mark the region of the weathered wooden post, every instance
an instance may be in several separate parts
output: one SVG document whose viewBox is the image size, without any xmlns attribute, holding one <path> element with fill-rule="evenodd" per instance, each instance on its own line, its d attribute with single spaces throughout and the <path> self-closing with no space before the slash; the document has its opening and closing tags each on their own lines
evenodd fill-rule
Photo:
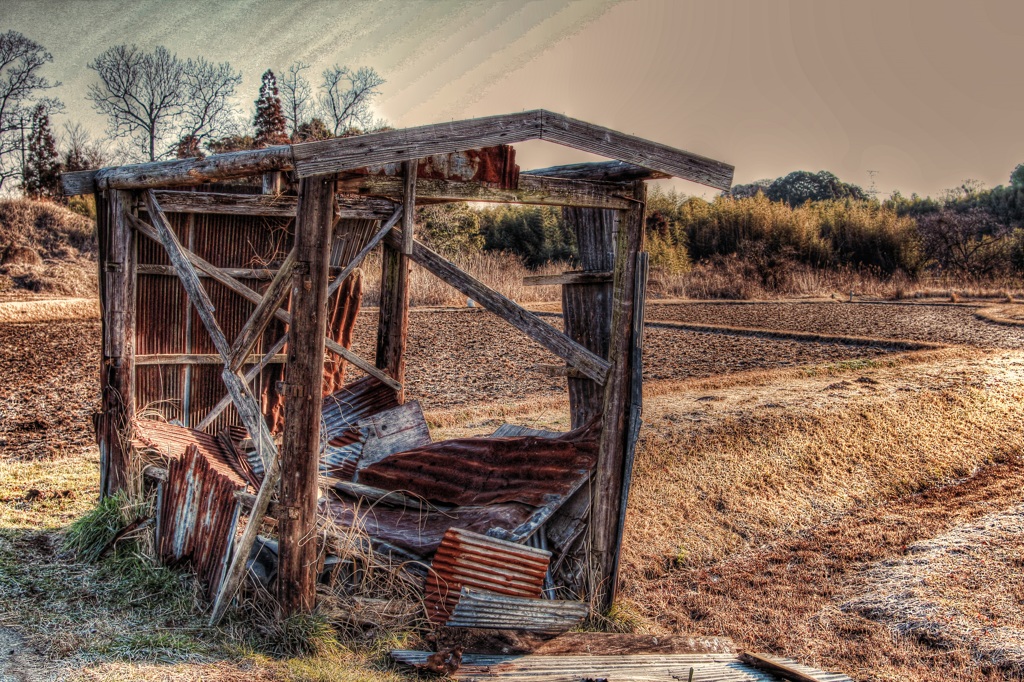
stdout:
<svg viewBox="0 0 1024 682">
<path fill-rule="evenodd" d="M 630 426 L 629 416 L 634 384 L 633 357 L 635 294 L 637 287 L 637 254 L 642 250 L 644 241 L 646 188 L 644 182 L 636 182 L 626 194 L 636 201 L 635 207 L 621 211 L 616 239 L 612 305 L 612 329 L 608 357 L 612 367 L 605 386 L 602 429 L 594 485 L 591 517 L 592 569 L 597 580 L 597 605 L 602 609 L 610 608 L 616 595 L 618 562 L 617 553 L 621 532 L 621 510 L 624 504 L 624 485 Z"/>
<path fill-rule="evenodd" d="M 283 618 L 298 612 L 310 612 L 315 605 L 316 551 L 315 517 L 318 493 L 318 467 L 322 400 L 321 385 L 323 377 L 329 260 L 334 222 L 335 180 L 333 175 L 306 178 L 300 181 L 298 213 L 295 225 L 296 274 L 293 278 L 291 319 L 284 387 L 285 398 L 283 444 L 281 452 L 281 479 L 279 525 L 280 555 L 278 579 L 278 594 Z"/>
<path fill-rule="evenodd" d="M 385 243 L 382 247 L 382 259 L 376 365 L 403 386 L 398 395 L 399 404 L 405 402 L 405 354 L 408 330 L 410 297 L 409 284 L 414 231 L 417 160 L 404 162 L 405 179 L 404 184 L 402 226 L 403 241 L 400 249 Z"/>
<path fill-rule="evenodd" d="M 134 363 L 136 302 L 136 252 L 135 235 L 124 212 L 131 209 L 132 199 L 130 191 L 111 190 L 106 193 L 95 193 L 97 208 L 97 231 L 99 244 L 100 294 L 103 346 L 101 362 L 101 411 L 97 432 L 101 458 L 101 496 L 111 495 L 130 485 L 130 429 L 135 410 Z"/>
<path fill-rule="evenodd" d="M 566 334 L 602 358 L 607 360 L 612 328 L 612 281 L 580 284 L 567 283 L 562 286 L 563 314 Z M 615 261 L 615 234 L 619 211 L 613 210 L 565 207 L 563 211 L 563 218 L 575 234 L 581 270 L 589 273 L 612 272 Z M 604 389 L 592 379 L 569 376 L 568 382 L 572 429 L 579 428 L 603 412 Z"/>
</svg>

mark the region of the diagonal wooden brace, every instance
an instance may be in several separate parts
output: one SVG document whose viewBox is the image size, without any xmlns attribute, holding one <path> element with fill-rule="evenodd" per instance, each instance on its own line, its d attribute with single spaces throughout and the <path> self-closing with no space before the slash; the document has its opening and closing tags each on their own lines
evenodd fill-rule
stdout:
<svg viewBox="0 0 1024 682">
<path fill-rule="evenodd" d="M 468 274 L 417 240 L 414 244 L 411 256 L 412 260 L 465 295 L 478 302 L 483 308 L 500 317 L 549 351 L 565 360 L 568 364 L 599 384 L 604 385 L 611 365 L 605 360 L 509 299 Z M 394 249 L 402 249 L 403 237 L 402 232 L 393 230 L 386 238 Z"/>
<path fill-rule="evenodd" d="M 197 269 L 253 303 L 259 304 L 264 297 L 257 292 L 202 258 L 182 248 L 188 261 Z M 326 348 L 350 362 L 356 367 L 397 391 L 402 389 L 401 384 L 379 370 L 372 364 L 331 339 L 326 339 Z M 139 232 L 155 241 L 160 242 L 160 238 L 155 228 L 137 217 L 127 214 L 130 222 Z M 292 323 L 290 312 L 280 308 L 274 313 L 274 317 L 288 324 Z"/>
<path fill-rule="evenodd" d="M 297 251 L 293 248 L 281 266 L 277 274 L 264 294 L 264 298 L 257 306 L 248 319 L 231 347 L 228 365 L 229 369 L 234 372 L 240 370 L 250 352 L 257 342 L 274 316 L 275 312 L 281 307 L 288 295 L 292 284 L 292 278 L 296 271 Z"/>
</svg>

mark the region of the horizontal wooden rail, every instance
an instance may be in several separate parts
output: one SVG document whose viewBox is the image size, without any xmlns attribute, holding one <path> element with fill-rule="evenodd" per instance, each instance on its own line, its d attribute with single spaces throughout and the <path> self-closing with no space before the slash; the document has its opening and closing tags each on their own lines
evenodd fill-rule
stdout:
<svg viewBox="0 0 1024 682">
<path fill-rule="evenodd" d="M 523 282 L 524 286 L 564 285 L 565 284 L 603 284 L 612 282 L 613 278 L 613 273 L 609 272 L 596 272 L 589 271 L 585 272 L 568 272 L 560 274 L 544 275 L 533 275 L 524 277 Z"/>
<path fill-rule="evenodd" d="M 169 365 L 224 365 L 224 358 L 218 354 L 144 354 L 135 356 L 135 362 L 136 366 Z M 280 364 L 286 362 L 286 354 L 277 354 L 268 360 L 266 364 Z M 242 364 L 246 365 L 260 363 L 264 357 L 260 355 L 249 355 Z"/>
</svg>

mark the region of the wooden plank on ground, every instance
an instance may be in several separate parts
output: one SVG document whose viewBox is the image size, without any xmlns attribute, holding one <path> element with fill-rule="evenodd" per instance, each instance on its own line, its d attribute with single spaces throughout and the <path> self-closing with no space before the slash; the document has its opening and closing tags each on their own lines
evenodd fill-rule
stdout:
<svg viewBox="0 0 1024 682">
<path fill-rule="evenodd" d="M 416 240 L 411 259 L 462 293 L 480 304 L 483 308 L 505 320 L 544 347 L 599 383 L 603 384 L 610 366 L 608 362 L 594 354 L 530 312 L 460 269 L 452 263 Z M 393 248 L 400 249 L 402 236 L 393 232 L 387 238 Z"/>
</svg>

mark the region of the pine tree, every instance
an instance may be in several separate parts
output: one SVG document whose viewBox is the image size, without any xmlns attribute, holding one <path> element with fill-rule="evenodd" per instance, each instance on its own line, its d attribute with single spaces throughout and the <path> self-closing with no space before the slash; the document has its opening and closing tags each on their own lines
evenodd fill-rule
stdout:
<svg viewBox="0 0 1024 682">
<path fill-rule="evenodd" d="M 280 144 L 287 144 L 289 140 L 286 134 L 286 119 L 284 115 L 275 76 L 269 68 L 263 75 L 259 96 L 255 103 L 256 109 L 254 120 L 256 147 L 263 147 Z"/>
<path fill-rule="evenodd" d="M 32 112 L 31 129 L 28 142 L 28 154 L 26 160 L 22 184 L 23 190 L 27 195 L 37 198 L 56 198 L 61 196 L 60 187 L 60 179 L 61 166 L 54 136 L 50 125 L 49 112 L 43 104 L 38 104 Z"/>
</svg>

